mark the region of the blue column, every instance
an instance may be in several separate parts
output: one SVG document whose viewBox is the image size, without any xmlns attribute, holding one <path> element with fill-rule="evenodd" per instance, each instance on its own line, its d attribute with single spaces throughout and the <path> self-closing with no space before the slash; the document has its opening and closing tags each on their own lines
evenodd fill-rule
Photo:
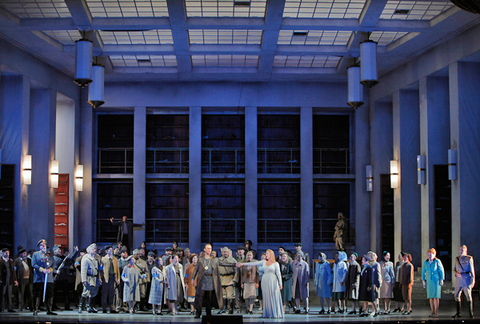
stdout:
<svg viewBox="0 0 480 324">
<path fill-rule="evenodd" d="M 412 254 L 414 260 L 420 260 L 421 248 L 421 244 L 419 239 L 421 236 L 421 209 L 420 188 L 417 184 L 416 162 L 416 158 L 420 151 L 419 100 L 419 94 L 417 90 L 400 90 L 393 93 L 393 159 L 398 161 L 399 169 L 399 187 L 394 190 L 394 208 L 395 250 L 398 254 L 397 245 L 401 238 L 401 250 Z"/>
<path fill-rule="evenodd" d="M 258 250 L 258 235 L 257 231 L 258 225 L 258 199 L 257 195 L 258 187 L 258 182 L 257 180 L 258 172 L 257 136 L 257 107 L 245 107 L 245 239 L 249 239 L 252 241 L 254 249 Z"/>
<path fill-rule="evenodd" d="M 2 149 L 2 164 L 15 164 L 14 187 L 14 207 L 15 247 L 19 245 L 26 246 L 33 246 L 36 244 L 34 234 L 34 226 L 24 226 L 30 223 L 30 216 L 28 206 L 28 196 L 31 190 L 28 186 L 23 184 L 22 171 L 23 156 L 29 153 L 30 93 L 30 79 L 23 76 L 7 76 L 1 76 L 0 137 L 0 146 Z"/>
<path fill-rule="evenodd" d="M 146 121 L 146 107 L 135 107 L 134 112 L 134 150 L 133 173 L 133 222 L 136 223 L 141 224 L 145 223 L 146 203 Z M 141 228 L 136 228 L 134 231 L 134 235 L 133 240 L 134 248 L 139 247 L 142 241 L 145 241 L 145 227 Z"/>
<path fill-rule="evenodd" d="M 301 107 L 300 112 L 300 141 L 301 139 L 300 150 L 301 154 L 300 158 L 301 172 L 300 184 L 301 192 L 301 241 L 303 245 L 302 251 L 309 253 L 311 259 L 314 259 L 313 252 L 313 112 L 312 107 Z"/>
<path fill-rule="evenodd" d="M 458 249 L 460 245 L 467 245 L 469 252 L 480 250 L 480 242 L 478 238 L 478 229 L 480 225 L 480 220 L 477 215 L 480 208 L 480 200 L 478 196 L 480 189 L 480 169 L 478 163 L 480 159 L 480 151 L 478 147 L 480 140 L 480 112 L 478 108 L 480 100 L 480 64 L 471 62 L 456 62 L 449 66 L 450 108 L 450 147 L 457 150 L 457 180 L 451 181 L 452 185 L 452 256 L 458 255 Z"/>
<path fill-rule="evenodd" d="M 354 228 L 356 234 L 354 242 L 356 251 L 368 251 L 370 248 L 369 236 L 364 234 L 370 232 L 370 196 L 375 194 L 375 192 L 366 192 L 366 165 L 370 165 L 370 151 L 369 130 L 369 107 L 361 107 L 355 110 L 354 119 L 354 135 L 355 151 L 354 170 L 355 174 L 354 195 L 354 212 L 352 216 L 355 222 Z M 378 177 L 375 182 L 380 182 Z"/>
<path fill-rule="evenodd" d="M 357 236 L 362 235 L 369 236 L 370 249 L 374 251 L 381 251 L 381 174 L 389 174 L 389 164 L 392 157 L 392 147 L 393 143 L 392 126 L 392 107 L 391 102 L 385 101 L 381 102 L 375 102 L 370 108 L 370 137 L 371 159 L 370 161 L 373 166 L 373 180 L 374 186 L 373 191 L 370 196 L 371 206 L 369 225 L 370 231 L 363 233 L 357 232 Z M 389 233 L 392 235 L 395 233 Z"/>
<path fill-rule="evenodd" d="M 449 123 L 449 110 L 448 77 L 427 77 L 420 80 L 419 84 L 420 102 L 420 150 L 419 154 L 426 156 L 427 163 L 426 172 L 426 185 L 420 185 L 421 193 L 421 256 L 425 257 L 429 248 L 436 246 L 435 235 L 434 177 L 434 165 L 443 164 L 447 164 L 447 157 L 446 153 L 449 147 L 450 140 Z"/>
<path fill-rule="evenodd" d="M 202 124 L 202 111 L 201 107 L 190 107 L 189 120 L 189 246 L 192 251 L 199 251 L 201 248 L 201 170 L 201 156 L 202 134 L 201 128 Z"/>
</svg>

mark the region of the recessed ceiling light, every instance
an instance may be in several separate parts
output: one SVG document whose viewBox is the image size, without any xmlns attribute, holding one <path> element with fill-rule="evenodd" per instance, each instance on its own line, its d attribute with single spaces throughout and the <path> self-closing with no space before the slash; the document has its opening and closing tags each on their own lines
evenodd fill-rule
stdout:
<svg viewBox="0 0 480 324">
<path fill-rule="evenodd" d="M 408 15 L 410 11 L 411 10 L 405 9 L 399 9 L 395 10 L 394 14 L 403 15 Z"/>
<path fill-rule="evenodd" d="M 235 1 L 234 4 L 235 6 L 242 7 L 248 7 L 250 6 L 250 2 L 248 1 Z"/>
<path fill-rule="evenodd" d="M 293 36 L 302 37 L 306 37 L 308 34 L 308 32 L 304 32 L 296 31 L 297 32 L 293 32 Z"/>
<path fill-rule="evenodd" d="M 149 59 L 138 59 L 137 62 L 139 66 L 151 66 L 151 60 Z"/>
</svg>

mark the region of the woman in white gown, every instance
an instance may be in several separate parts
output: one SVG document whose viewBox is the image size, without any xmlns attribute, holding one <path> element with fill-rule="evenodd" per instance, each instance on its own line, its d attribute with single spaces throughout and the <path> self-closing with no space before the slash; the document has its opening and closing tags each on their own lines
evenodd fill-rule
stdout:
<svg viewBox="0 0 480 324">
<path fill-rule="evenodd" d="M 274 252 L 270 249 L 266 251 L 266 258 L 267 259 L 248 263 L 249 266 L 262 266 L 264 272 L 261 283 L 263 298 L 263 313 L 262 317 L 269 318 L 267 317 L 280 318 L 284 317 L 283 308 L 283 304 L 280 292 L 282 288 L 282 282 L 279 265 L 276 261 Z M 238 263 L 237 266 L 242 267 L 243 263 Z"/>
</svg>

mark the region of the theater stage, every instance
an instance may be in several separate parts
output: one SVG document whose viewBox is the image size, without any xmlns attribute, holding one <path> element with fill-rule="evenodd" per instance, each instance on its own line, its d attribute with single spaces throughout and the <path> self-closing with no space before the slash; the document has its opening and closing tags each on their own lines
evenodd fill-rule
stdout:
<svg viewBox="0 0 480 324">
<path fill-rule="evenodd" d="M 230 324 L 249 323 L 253 324 L 281 322 L 293 324 L 300 323 L 321 323 L 325 322 L 334 323 L 441 323 L 479 322 L 480 318 L 471 320 L 468 315 L 468 310 L 465 306 L 462 311 L 463 316 L 461 320 L 453 320 L 451 316 L 455 313 L 454 305 L 450 306 L 440 306 L 440 318 L 432 318 L 428 317 L 430 310 L 428 306 L 415 306 L 411 315 L 398 315 L 394 314 L 386 315 L 380 315 L 376 317 L 360 317 L 353 315 L 318 315 L 319 307 L 312 307 L 309 314 L 286 314 L 285 318 L 279 319 L 273 319 L 261 318 L 261 312 L 257 310 L 253 315 L 240 314 L 230 315 L 222 315 L 214 316 L 213 320 L 207 321 L 203 321 L 203 323 L 220 324 Z M 202 319 L 196 319 L 187 312 L 174 316 L 169 315 L 155 316 L 148 312 L 139 312 L 133 315 L 127 314 L 89 314 L 85 312 L 79 314 L 75 311 L 58 311 L 58 316 L 47 316 L 43 311 L 37 316 L 33 316 L 31 312 L 24 311 L 15 313 L 0 313 L 0 322 L 5 323 L 123 323 L 202 323 Z M 476 306 L 475 310 L 476 316 L 480 316 L 480 311 Z"/>
</svg>

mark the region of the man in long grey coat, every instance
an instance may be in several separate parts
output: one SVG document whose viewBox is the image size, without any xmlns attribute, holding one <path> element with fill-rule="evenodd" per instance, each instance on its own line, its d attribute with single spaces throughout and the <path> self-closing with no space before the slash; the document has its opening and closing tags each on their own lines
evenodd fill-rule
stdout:
<svg viewBox="0 0 480 324">
<path fill-rule="evenodd" d="M 295 299 L 297 310 L 296 308 L 296 313 L 300 313 L 300 301 L 304 301 L 304 305 L 305 313 L 308 313 L 309 309 L 309 305 L 308 301 L 309 295 L 309 266 L 303 259 L 302 254 L 297 254 L 296 259 L 292 262 L 293 270 L 293 281 L 292 298 Z"/>
<path fill-rule="evenodd" d="M 453 318 L 457 318 L 461 317 L 461 295 L 463 291 L 469 304 L 469 313 L 471 318 L 474 318 L 472 298 L 472 289 L 475 283 L 475 270 L 474 266 L 473 257 L 467 254 L 467 245 L 462 245 L 459 249 L 460 256 L 455 258 L 455 265 L 453 271 L 455 275 L 456 279 L 455 286 L 455 292 L 454 296 L 456 301 L 457 311 Z"/>
<path fill-rule="evenodd" d="M 199 258 L 190 283 L 195 286 L 195 279 L 197 276 L 196 294 L 195 298 L 196 310 L 196 314 L 195 318 L 200 318 L 202 310 L 203 300 L 206 297 L 206 310 L 207 316 L 211 316 L 211 306 L 210 302 L 213 291 L 215 291 L 219 308 L 223 308 L 223 297 L 221 288 L 221 282 L 218 269 L 218 265 L 235 267 L 237 263 L 231 263 L 219 262 L 219 259 L 211 256 L 212 248 L 211 244 L 207 243 L 204 248 L 204 256 Z"/>
<path fill-rule="evenodd" d="M 82 312 L 83 301 L 86 301 L 86 306 L 88 313 L 97 313 L 97 310 L 92 306 L 92 302 L 93 298 L 97 295 L 99 287 L 101 283 L 101 279 L 99 277 L 99 260 L 95 257 L 97 250 L 96 244 L 92 243 L 91 245 L 87 247 L 87 254 L 84 255 L 81 261 L 81 280 L 83 284 L 83 290 L 79 306 L 78 314 Z"/>
</svg>

